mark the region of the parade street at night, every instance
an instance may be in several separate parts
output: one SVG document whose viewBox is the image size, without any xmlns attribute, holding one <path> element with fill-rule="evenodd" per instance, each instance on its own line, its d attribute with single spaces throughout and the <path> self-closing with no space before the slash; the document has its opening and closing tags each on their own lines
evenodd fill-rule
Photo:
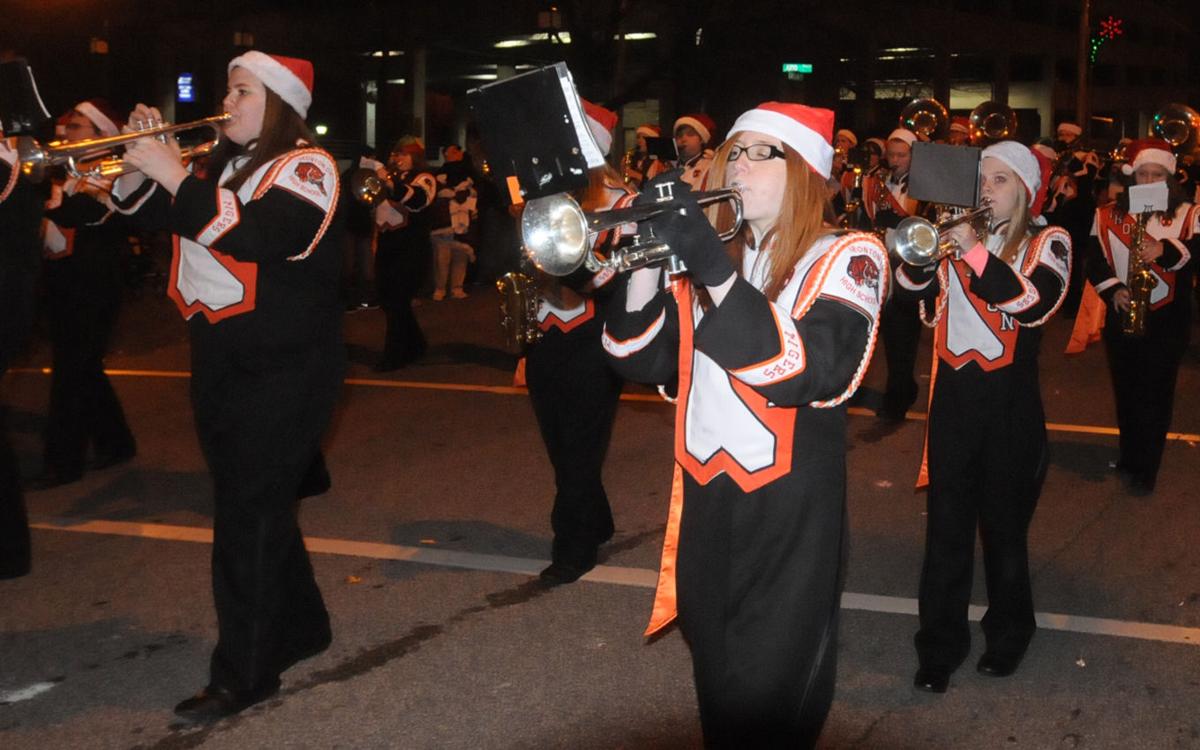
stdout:
<svg viewBox="0 0 1200 750">
<path fill-rule="evenodd" d="M 647 388 L 626 386 L 603 475 L 617 525 L 614 539 L 601 549 L 601 564 L 576 584 L 548 587 L 536 579 L 550 556 L 553 478 L 525 389 L 512 387 L 514 359 L 501 351 L 494 291 L 476 285 L 469 299 L 419 304 L 416 312 L 429 337 L 430 351 L 420 363 L 383 375 L 371 372 L 384 320 L 378 309 L 345 316 L 350 367 L 325 448 L 333 489 L 302 504 L 301 522 L 335 635 L 330 649 L 284 673 L 280 695 L 216 724 L 185 727 L 170 711 L 205 672 L 217 631 L 208 587 L 213 489 L 193 430 L 186 333 L 166 298 L 148 291 L 125 307 L 106 363 L 139 444 L 136 459 L 67 485 L 26 495 L 33 532 L 33 568 L 27 577 L 0 582 L 0 745 L 4 748 L 677 748 L 701 744 L 688 649 L 675 628 L 649 644 L 641 637 L 650 611 L 671 483 L 672 408 Z M 998 680 L 970 668 L 983 649 L 975 608 L 971 656 L 942 696 L 913 689 L 916 594 L 923 550 L 925 497 L 912 489 L 922 454 L 929 334 L 921 342 L 922 395 L 903 424 L 882 423 L 873 414 L 883 375 L 880 352 L 848 421 L 848 490 L 851 545 L 842 605 L 836 697 L 819 746 L 831 748 L 1200 748 L 1200 562 L 1194 535 L 1199 527 L 1200 352 L 1195 334 L 1180 371 L 1175 416 L 1156 490 L 1149 496 L 1128 495 L 1106 464 L 1117 455 L 1113 402 L 1101 345 L 1069 359 L 1061 354 L 1072 321 L 1059 317 L 1048 325 L 1040 362 L 1052 462 L 1030 531 L 1030 562 L 1039 629 L 1017 674 Z M 5 376 L 10 427 L 24 473 L 36 472 L 49 383 L 44 342 Z M 981 564 L 977 564 L 973 603 L 986 602 Z"/>
</svg>

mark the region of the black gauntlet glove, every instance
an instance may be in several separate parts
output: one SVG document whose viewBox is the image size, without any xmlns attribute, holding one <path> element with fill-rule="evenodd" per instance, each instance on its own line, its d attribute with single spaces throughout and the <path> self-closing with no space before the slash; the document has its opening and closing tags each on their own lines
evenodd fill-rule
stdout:
<svg viewBox="0 0 1200 750">
<path fill-rule="evenodd" d="M 734 274 L 735 270 L 722 242 L 700 207 L 690 186 L 681 180 L 682 170 L 676 169 L 658 176 L 645 184 L 634 205 L 654 205 L 662 192 L 673 196 L 670 208 L 641 223 L 638 228 L 643 242 L 652 236 L 658 241 L 665 242 L 684 263 L 695 282 L 705 286 L 718 286 L 726 281 Z"/>
</svg>

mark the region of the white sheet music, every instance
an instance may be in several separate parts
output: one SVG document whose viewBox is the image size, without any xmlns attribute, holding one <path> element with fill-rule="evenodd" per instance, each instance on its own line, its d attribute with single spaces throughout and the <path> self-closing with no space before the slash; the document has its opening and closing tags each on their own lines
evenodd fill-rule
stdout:
<svg viewBox="0 0 1200 750">
<path fill-rule="evenodd" d="M 565 64 L 560 63 L 555 66 L 558 72 L 559 80 L 572 120 L 582 153 L 589 168 L 594 168 L 605 164 L 605 159 L 588 126 L 583 108 L 570 73 Z"/>
</svg>

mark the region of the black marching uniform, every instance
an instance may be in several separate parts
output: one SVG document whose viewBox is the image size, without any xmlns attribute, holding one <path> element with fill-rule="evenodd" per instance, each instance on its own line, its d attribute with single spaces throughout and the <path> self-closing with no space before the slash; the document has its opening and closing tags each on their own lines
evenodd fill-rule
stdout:
<svg viewBox="0 0 1200 750">
<path fill-rule="evenodd" d="M 0 379 L 5 374 L 13 359 L 26 343 L 33 320 L 34 287 L 40 262 L 39 243 L 39 228 L 45 195 L 43 190 L 21 178 L 15 150 L 0 139 Z M 0 579 L 24 575 L 30 570 L 30 537 L 17 459 L 9 442 L 6 424 L 7 408 L 0 406 Z"/>
<path fill-rule="evenodd" d="M 638 312 L 626 312 L 627 283 L 621 282 L 608 314 L 603 342 L 613 364 L 624 377 L 641 382 L 664 383 L 678 376 L 675 461 L 676 480 L 652 633 L 672 620 L 675 594 L 680 628 L 691 650 L 705 744 L 714 747 L 807 747 L 815 743 L 831 704 L 836 670 L 837 622 L 847 546 L 845 441 L 847 400 L 858 387 L 872 354 L 888 280 L 886 251 L 874 236 L 858 233 L 820 238 L 803 256 L 777 300 L 764 297 L 767 250 L 746 249 L 741 272 L 720 306 L 703 310 L 689 279 L 677 278 Z"/>
<path fill-rule="evenodd" d="M 889 419 L 901 420 L 917 398 L 918 388 L 914 373 L 922 326 L 918 317 L 916 303 L 902 295 L 893 295 L 885 304 L 881 324 L 881 332 L 887 370 L 886 388 L 878 414 Z M 894 229 L 904 218 L 919 213 L 919 203 L 907 196 L 909 172 L 894 180 L 890 170 L 878 170 L 864 177 L 862 189 L 863 207 L 872 226 L 878 230 Z M 890 261 L 893 273 L 900 262 L 893 257 Z"/>
<path fill-rule="evenodd" d="M 896 272 L 897 292 L 938 307 L 932 391 L 927 427 L 928 487 L 926 541 L 919 596 L 920 626 L 915 642 L 921 667 L 952 672 L 968 654 L 970 643 L 968 616 L 977 525 L 983 548 L 989 606 L 982 623 L 989 651 L 1019 661 L 1036 629 L 1028 566 L 1027 534 L 1047 467 L 1047 443 L 1037 366 L 1042 324 L 1059 309 L 1070 277 L 1070 237 L 1063 229 L 1051 226 L 1025 242 L 1011 266 L 998 258 L 1005 237 L 988 234 L 986 264 L 980 276 L 963 259 L 946 258 L 937 265 L 919 269 L 903 266 Z M 992 231 L 1003 231 L 1006 221 Z"/>
<path fill-rule="evenodd" d="M 1146 226 L 1146 235 L 1163 241 L 1163 254 L 1148 266 L 1158 282 L 1151 293 L 1144 337 L 1123 335 L 1119 315 L 1112 304 L 1113 293 L 1127 282 L 1134 216 L 1119 211 L 1114 204 L 1097 210 L 1088 249 L 1088 279 L 1107 305 L 1103 335 L 1116 403 L 1120 451 L 1117 468 L 1145 492 L 1154 489 L 1172 416 L 1178 370 L 1191 335 L 1191 295 L 1196 255 L 1200 253 L 1200 209 L 1190 203 L 1182 203 L 1169 218 L 1156 212 Z"/>
<path fill-rule="evenodd" d="M 395 369 L 418 359 L 426 350 L 427 343 L 412 308 L 412 303 L 428 277 L 432 258 L 429 216 L 425 210 L 434 202 L 438 186 L 433 175 L 426 171 L 411 170 L 393 175 L 388 199 L 377 206 L 375 219 L 378 229 L 375 262 L 377 284 L 380 302 L 386 316 L 386 329 L 383 355 L 377 369 L 384 370 Z"/>
<path fill-rule="evenodd" d="M 602 481 L 602 470 L 622 387 L 621 379 L 608 364 L 601 342 L 603 312 L 613 287 L 611 270 L 593 274 L 584 270 L 560 282 L 579 291 L 576 304 L 570 306 L 544 292 L 539 298 L 538 325 L 543 338 L 527 350 L 525 375 L 530 398 L 554 473 L 556 490 L 551 516 L 553 536 L 552 565 L 542 577 L 554 582 L 569 582 L 596 565 L 598 548 L 615 533 L 612 512 Z M 621 187 L 607 186 L 607 203 L 598 210 L 625 205 L 633 198 Z M 608 231 L 597 240 L 601 245 L 618 238 Z"/>
<path fill-rule="evenodd" d="M 111 206 L 111 180 L 72 177 L 53 189 L 43 230 L 44 278 L 50 305 L 49 310 L 53 368 L 44 450 L 44 479 L 53 482 L 75 481 L 82 476 L 89 443 L 94 449 L 96 467 L 108 466 L 132 458 L 137 447 L 115 392 L 104 371 L 103 361 L 115 327 L 120 306 L 122 250 L 127 246 L 127 221 Z"/>
<path fill-rule="evenodd" d="M 298 525 L 298 497 L 303 477 L 319 453 L 319 442 L 330 421 L 344 369 L 338 284 L 341 259 L 338 230 L 332 227 L 340 188 L 335 161 L 325 150 L 300 146 L 257 169 L 236 192 L 222 186 L 245 157 L 234 159 L 217 179 L 186 178 L 168 207 L 166 192 L 149 182 L 120 202 L 123 211 L 137 211 L 153 200 L 176 236 L 169 293 L 190 325 L 192 360 L 192 399 L 200 443 L 213 478 L 215 499 L 212 581 L 219 628 L 218 642 L 211 659 L 210 685 L 241 692 L 271 691 L 287 667 L 326 648 L 331 638 L 329 620 Z"/>
<path fill-rule="evenodd" d="M 1049 225 L 1064 227 L 1072 238 L 1072 277 L 1061 311 L 1065 317 L 1074 318 L 1080 305 L 1084 284 L 1089 232 L 1096 209 L 1095 180 L 1098 169 L 1090 158 L 1086 161 L 1072 155 L 1063 167 L 1065 173 L 1052 177 L 1043 214 Z"/>
</svg>

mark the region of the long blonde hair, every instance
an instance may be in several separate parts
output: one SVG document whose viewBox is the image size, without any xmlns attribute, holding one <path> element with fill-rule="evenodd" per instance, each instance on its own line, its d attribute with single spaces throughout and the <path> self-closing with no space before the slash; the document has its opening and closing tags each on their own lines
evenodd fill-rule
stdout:
<svg viewBox="0 0 1200 750">
<path fill-rule="evenodd" d="M 764 294 L 770 300 L 777 298 L 791 277 L 794 268 L 819 237 L 830 230 L 824 221 L 831 212 L 824 178 L 815 173 L 799 153 L 783 143 L 786 167 L 785 188 L 778 216 L 772 228 L 761 241 L 761 247 L 766 248 L 770 244 Z M 709 189 L 725 188 L 725 176 L 729 153 L 740 133 L 733 133 L 716 151 L 709 173 Z M 752 237 L 750 227 L 743 225 L 742 231 L 725 245 L 735 266 L 740 274 L 745 250 Z M 732 206 L 726 201 L 709 210 L 709 218 L 721 233 L 732 226 L 734 217 Z"/>
<path fill-rule="evenodd" d="M 1005 239 L 1003 247 L 998 255 L 999 259 L 1010 265 L 1016 260 L 1026 240 L 1034 234 L 1034 228 L 1032 221 L 1033 217 L 1030 208 L 1030 201 L 1022 182 L 1022 187 L 1018 192 L 1017 203 L 1013 214 L 1003 235 Z"/>
</svg>

